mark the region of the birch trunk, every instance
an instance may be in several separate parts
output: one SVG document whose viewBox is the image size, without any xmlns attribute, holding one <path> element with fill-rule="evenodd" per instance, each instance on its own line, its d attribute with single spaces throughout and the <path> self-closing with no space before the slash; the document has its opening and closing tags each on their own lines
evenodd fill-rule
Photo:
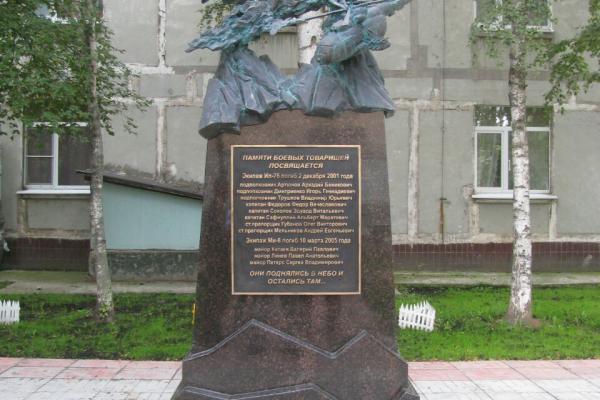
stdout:
<svg viewBox="0 0 600 400">
<path fill-rule="evenodd" d="M 310 64 L 313 57 L 316 51 L 318 41 L 322 37 L 323 33 L 322 29 L 323 19 L 321 18 L 316 18 L 301 24 L 297 28 L 299 65 Z M 314 11 L 304 14 L 304 17 L 311 17 L 319 14 L 319 11 Z"/>
<path fill-rule="evenodd" d="M 530 324 L 532 320 L 532 253 L 530 211 L 530 186 L 528 146 L 526 126 L 526 85 L 527 74 L 525 38 L 519 36 L 523 28 L 513 24 L 513 32 L 516 41 L 510 47 L 509 92 L 509 100 L 511 109 L 512 127 L 512 169 L 514 186 L 513 209 L 513 248 L 511 294 L 507 315 L 507 320 L 512 324 Z"/>
<path fill-rule="evenodd" d="M 92 142 L 92 170 L 90 187 L 91 191 L 90 208 L 91 246 L 90 260 L 91 264 L 90 269 L 95 273 L 97 288 L 96 317 L 101 322 L 113 322 L 114 308 L 111 283 L 111 274 L 108 264 L 104 225 L 102 196 L 104 164 L 102 133 L 100 119 L 100 113 L 97 89 L 98 62 L 97 41 L 97 33 L 95 25 L 98 9 L 94 0 L 86 0 L 88 20 L 92 23 L 89 39 L 91 79 L 90 102 L 90 110 L 91 116 L 90 131 Z"/>
</svg>

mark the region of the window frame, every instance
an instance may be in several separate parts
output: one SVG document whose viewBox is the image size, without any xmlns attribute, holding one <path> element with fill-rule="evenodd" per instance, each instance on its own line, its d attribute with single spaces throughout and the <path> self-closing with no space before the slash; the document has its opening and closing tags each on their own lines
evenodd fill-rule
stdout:
<svg viewBox="0 0 600 400">
<path fill-rule="evenodd" d="M 52 155 L 48 156 L 32 156 L 28 155 L 28 140 L 24 137 L 23 144 L 23 187 L 26 192 L 34 192 L 38 191 L 43 192 L 63 192 L 67 193 L 74 192 L 84 192 L 89 193 L 90 189 L 90 185 L 60 185 L 58 180 L 59 178 L 59 160 L 60 154 L 59 139 L 60 137 L 58 133 L 52 132 Z M 45 184 L 27 184 L 28 170 L 28 158 L 52 158 L 51 183 Z M 72 125 L 80 127 L 87 127 L 89 124 L 85 122 L 75 122 L 71 123 L 63 123 L 66 125 Z M 40 122 L 34 122 L 31 128 L 50 126 L 50 123 Z"/>
<path fill-rule="evenodd" d="M 514 190 L 509 188 L 510 179 L 509 174 L 511 155 L 509 151 L 512 129 L 510 125 L 508 126 L 475 126 L 474 141 L 474 178 L 475 195 L 482 195 L 490 194 L 494 195 L 501 194 L 512 196 Z M 480 133 L 485 134 L 501 134 L 501 187 L 482 187 L 478 186 L 479 181 L 478 170 L 478 142 Z M 552 174 L 552 130 L 550 126 L 547 127 L 534 126 L 526 128 L 527 132 L 546 132 L 548 136 L 548 159 L 549 163 L 548 174 L 548 190 L 530 189 L 530 193 L 535 194 L 548 195 L 552 193 L 552 184 L 551 180 Z"/>
<path fill-rule="evenodd" d="M 502 29 L 509 30 L 512 28 L 510 24 L 503 24 L 503 15 L 498 16 L 494 22 L 486 27 L 484 23 L 477 21 L 478 13 L 478 0 L 473 0 L 474 21 L 479 28 L 486 28 L 493 31 Z M 550 0 L 546 0 L 548 4 L 550 15 L 547 20 L 545 25 L 528 25 L 527 28 L 532 29 L 536 29 L 543 33 L 554 33 L 554 26 L 552 21 L 552 17 L 554 14 L 552 3 Z M 502 0 L 494 0 L 498 3 L 502 3 Z"/>
</svg>

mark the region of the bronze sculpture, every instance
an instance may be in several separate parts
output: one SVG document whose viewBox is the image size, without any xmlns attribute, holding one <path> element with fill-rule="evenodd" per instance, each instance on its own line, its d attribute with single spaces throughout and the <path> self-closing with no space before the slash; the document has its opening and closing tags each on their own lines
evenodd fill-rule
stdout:
<svg viewBox="0 0 600 400">
<path fill-rule="evenodd" d="M 394 105 L 384 86 L 384 79 L 371 52 L 385 49 L 391 45 L 384 36 L 386 31 L 386 19 L 407 4 L 410 0 L 375 0 L 371 1 L 349 0 L 270 0 L 234 1 L 235 6 L 219 25 L 207 30 L 190 43 L 187 52 L 202 48 L 222 51 L 220 63 L 214 78 L 208 84 L 199 132 L 208 139 L 225 132 L 240 132 L 240 127 L 265 122 L 273 112 L 285 109 L 300 109 L 309 115 L 332 116 L 342 111 L 352 110 L 360 112 L 382 111 L 388 115 L 394 114 Z M 304 22 L 302 15 L 310 11 L 320 10 L 327 6 L 331 11 L 324 13 L 324 36 L 318 44 L 315 56 L 310 64 L 302 66 L 294 77 L 286 77 L 267 56 L 258 56 L 247 47 L 249 43 L 266 33 L 274 35 L 282 28 Z"/>
</svg>

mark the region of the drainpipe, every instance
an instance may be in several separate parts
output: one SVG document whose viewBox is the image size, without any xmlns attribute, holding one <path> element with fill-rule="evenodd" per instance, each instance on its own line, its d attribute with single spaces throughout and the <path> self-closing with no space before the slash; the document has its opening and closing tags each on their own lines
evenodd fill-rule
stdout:
<svg viewBox="0 0 600 400">
<path fill-rule="evenodd" d="M 441 240 L 441 243 L 444 244 L 445 242 L 445 209 L 444 204 L 447 199 L 443 197 L 439 198 L 440 203 L 439 208 L 440 208 L 439 212 L 440 212 L 439 228 L 439 232 Z"/>
<path fill-rule="evenodd" d="M 445 154 L 446 132 L 446 100 L 445 79 L 446 57 L 446 49 L 447 45 L 446 38 L 446 0 L 442 0 L 442 27 L 443 31 L 442 38 L 442 56 L 440 72 L 440 91 L 442 118 L 441 141 L 440 180 L 440 190 L 439 233 L 441 241 L 441 244 L 445 244 L 445 232 L 446 228 L 445 211 L 445 201 L 447 200 L 445 197 Z"/>
</svg>

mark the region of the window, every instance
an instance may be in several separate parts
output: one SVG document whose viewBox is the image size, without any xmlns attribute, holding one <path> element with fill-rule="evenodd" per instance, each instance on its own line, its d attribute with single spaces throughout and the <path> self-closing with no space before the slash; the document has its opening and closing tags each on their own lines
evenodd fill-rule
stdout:
<svg viewBox="0 0 600 400">
<path fill-rule="evenodd" d="M 52 9 L 50 9 L 48 5 L 39 5 L 35 13 L 39 17 L 44 18 L 49 20 L 54 23 L 60 23 L 64 24 L 68 23 L 68 19 L 64 17 L 59 15 L 59 13 Z"/>
<path fill-rule="evenodd" d="M 513 187 L 511 161 L 511 127 L 510 108 L 505 106 L 476 106 L 475 111 L 475 141 L 476 163 L 476 187 L 478 193 L 511 193 Z M 552 109 L 540 108 L 527 108 L 527 125 L 530 165 L 530 188 L 533 193 L 550 193 L 550 126 Z"/>
<path fill-rule="evenodd" d="M 534 27 L 546 32 L 552 32 L 553 28 L 551 18 L 551 6 L 548 0 L 530 0 L 530 5 L 528 15 L 530 23 L 529 22 L 529 27 Z M 497 7 L 502 4 L 502 0 L 474 0 L 475 12 L 476 21 L 481 21 L 481 23 L 490 23 L 494 29 L 503 26 L 503 15 L 496 15 L 498 11 Z"/>
<path fill-rule="evenodd" d="M 25 135 L 24 178 L 24 186 L 28 189 L 85 189 L 89 187 L 82 175 L 76 173 L 76 171 L 90 168 L 91 150 L 91 143 L 82 139 L 90 136 L 86 134 L 87 128 L 86 124 L 77 124 L 76 130 L 82 130 L 81 135 L 59 135 L 48 131 L 49 127 L 39 123 L 32 128 L 27 130 Z"/>
</svg>

